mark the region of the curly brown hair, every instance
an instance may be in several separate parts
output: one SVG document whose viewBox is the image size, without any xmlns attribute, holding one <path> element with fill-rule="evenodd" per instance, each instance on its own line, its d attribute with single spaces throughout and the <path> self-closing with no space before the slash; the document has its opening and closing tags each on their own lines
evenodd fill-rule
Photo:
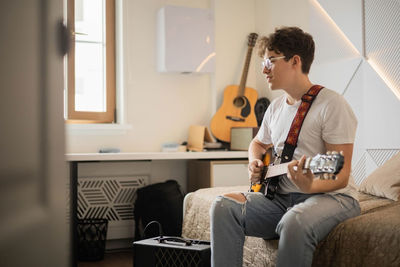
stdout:
<svg viewBox="0 0 400 267">
<path fill-rule="evenodd" d="M 257 42 L 257 48 L 259 56 L 264 57 L 266 50 L 273 51 L 278 54 L 283 54 L 285 57 L 286 62 L 295 55 L 300 56 L 302 63 L 302 73 L 308 74 L 312 63 L 314 58 L 315 45 L 312 36 L 301 29 L 297 27 L 282 27 L 280 28 L 276 28 L 274 33 L 272 33 L 268 36 L 264 36 L 260 38 Z"/>
</svg>

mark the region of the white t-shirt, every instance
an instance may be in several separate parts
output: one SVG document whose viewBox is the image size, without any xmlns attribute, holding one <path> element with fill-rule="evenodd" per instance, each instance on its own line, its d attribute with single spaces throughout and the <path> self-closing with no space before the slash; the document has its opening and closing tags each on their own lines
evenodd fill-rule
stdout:
<svg viewBox="0 0 400 267">
<path fill-rule="evenodd" d="M 343 96 L 330 89 L 323 88 L 318 95 L 312 104 L 304 120 L 298 139 L 297 146 L 294 152 L 293 159 L 300 159 L 302 155 L 312 157 L 318 154 L 325 154 L 326 152 L 324 141 L 331 144 L 341 144 L 354 143 L 355 136 L 357 125 L 357 120 L 351 108 Z M 291 124 L 296 114 L 301 101 L 301 99 L 292 105 L 287 104 L 287 95 L 285 94 L 273 100 L 265 113 L 262 124 L 256 138 L 261 142 L 265 144 L 273 144 L 276 154 L 281 155 Z M 293 182 L 286 177 L 280 181 L 279 193 L 301 192 Z M 341 193 L 349 195 L 356 198 L 356 189 L 353 177 L 351 175 L 347 187 L 329 193 Z"/>
</svg>

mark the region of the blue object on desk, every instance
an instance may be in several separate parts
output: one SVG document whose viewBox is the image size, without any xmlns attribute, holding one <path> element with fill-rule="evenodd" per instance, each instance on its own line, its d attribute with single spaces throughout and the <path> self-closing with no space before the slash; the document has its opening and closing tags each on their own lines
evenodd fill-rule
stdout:
<svg viewBox="0 0 400 267">
<path fill-rule="evenodd" d="M 179 144 L 177 143 L 163 143 L 162 146 L 162 152 L 177 152 L 179 148 Z"/>
<path fill-rule="evenodd" d="M 120 149 L 118 148 L 101 148 L 100 150 L 99 148 L 99 153 L 119 153 L 120 151 Z"/>
</svg>

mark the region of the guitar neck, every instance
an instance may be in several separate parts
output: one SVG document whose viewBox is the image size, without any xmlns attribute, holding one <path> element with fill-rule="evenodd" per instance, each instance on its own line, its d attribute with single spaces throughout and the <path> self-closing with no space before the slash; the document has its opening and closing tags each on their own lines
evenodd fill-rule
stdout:
<svg viewBox="0 0 400 267">
<path fill-rule="evenodd" d="M 245 87 L 247 79 L 249 67 L 250 64 L 253 47 L 249 46 L 247 52 L 245 63 L 244 65 L 240 83 L 239 85 L 238 96 L 242 96 L 244 95 Z"/>
</svg>

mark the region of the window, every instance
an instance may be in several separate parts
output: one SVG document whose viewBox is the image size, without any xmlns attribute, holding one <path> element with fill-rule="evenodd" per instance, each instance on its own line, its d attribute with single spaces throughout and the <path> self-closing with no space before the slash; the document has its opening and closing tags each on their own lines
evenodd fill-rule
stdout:
<svg viewBox="0 0 400 267">
<path fill-rule="evenodd" d="M 68 0 L 68 25 L 72 32 L 72 44 L 68 56 L 68 70 L 66 102 L 66 118 L 68 123 L 110 123 L 115 122 L 116 77 L 115 72 L 115 0 Z"/>
</svg>

